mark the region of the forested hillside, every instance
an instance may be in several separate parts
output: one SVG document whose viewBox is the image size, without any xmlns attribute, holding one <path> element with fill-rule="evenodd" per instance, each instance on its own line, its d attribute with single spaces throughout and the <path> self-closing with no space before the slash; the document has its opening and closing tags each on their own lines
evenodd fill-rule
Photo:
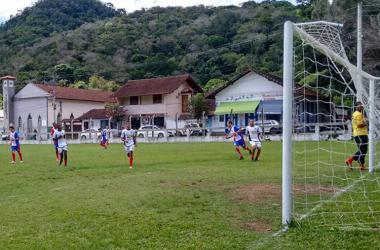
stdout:
<svg viewBox="0 0 380 250">
<path fill-rule="evenodd" d="M 317 19 L 339 20 L 348 24 L 346 31 L 348 45 L 352 48 L 352 43 L 355 39 L 354 28 L 353 15 L 348 15 L 346 10 L 355 5 L 354 0 L 347 1 L 342 5 L 340 1 L 332 7 L 327 5 L 327 0 L 301 1 L 300 5 L 295 6 L 285 1 L 246 2 L 240 6 L 210 7 L 200 6 L 185 8 L 175 7 L 146 9 L 127 14 L 122 10 L 116 10 L 110 5 L 104 5 L 95 0 L 43 0 L 10 20 L 0 28 L 0 74 L 17 74 L 19 87 L 30 81 L 58 81 L 62 84 L 88 88 L 88 81 L 95 85 L 105 83 L 110 89 L 118 87 L 115 83 L 123 83 L 130 79 L 162 76 L 183 73 L 191 73 L 202 85 L 208 82 L 217 84 L 232 77 L 238 73 L 254 67 L 265 72 L 281 75 L 282 61 L 282 28 L 285 20 L 302 21 Z M 367 56 L 373 57 L 377 42 L 371 42 L 365 47 Z M 375 72 L 376 66 L 376 59 L 366 67 Z M 372 28 L 370 18 L 366 18 L 365 25 Z M 355 53 L 351 48 L 349 52 L 353 60 Z M 46 16 L 52 20 L 45 20 Z M 46 12 L 54 14 L 49 16 Z"/>
</svg>

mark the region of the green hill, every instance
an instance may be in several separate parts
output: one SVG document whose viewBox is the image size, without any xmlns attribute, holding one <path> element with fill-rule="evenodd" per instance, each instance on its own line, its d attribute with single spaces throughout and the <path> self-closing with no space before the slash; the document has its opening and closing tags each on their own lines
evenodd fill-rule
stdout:
<svg viewBox="0 0 380 250">
<path fill-rule="evenodd" d="M 82 86 L 94 74 L 121 84 L 130 79 L 170 75 L 181 73 L 191 73 L 202 85 L 215 78 L 227 80 L 233 76 L 254 66 L 265 72 L 281 75 L 282 59 L 282 28 L 285 20 L 302 21 L 324 18 L 329 19 L 338 19 L 351 24 L 346 32 L 352 32 L 352 17 L 343 11 L 355 3 L 348 3 L 348 7 L 336 5 L 328 11 L 327 0 L 311 1 L 303 1 L 303 5 L 295 6 L 285 1 L 246 2 L 240 6 L 209 7 L 201 6 L 183 8 L 177 7 L 163 8 L 157 7 L 126 14 L 121 10 L 116 10 L 95 0 L 44 0 L 25 10 L 19 15 L 11 19 L 0 28 L 0 74 L 17 74 L 19 87 L 29 81 L 60 81 L 65 84 L 75 84 Z M 372 69 L 376 67 L 373 59 L 367 68 Z M 356 38 L 352 36 L 346 41 L 352 43 Z M 351 57 L 356 54 L 350 51 Z"/>
</svg>

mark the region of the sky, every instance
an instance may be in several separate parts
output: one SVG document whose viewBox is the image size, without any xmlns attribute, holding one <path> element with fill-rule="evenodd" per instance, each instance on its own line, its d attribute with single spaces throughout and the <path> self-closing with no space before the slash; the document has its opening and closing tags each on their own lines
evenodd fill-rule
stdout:
<svg viewBox="0 0 380 250">
<path fill-rule="evenodd" d="M 211 5 L 215 6 L 228 5 L 236 5 L 249 0 L 102 0 L 102 2 L 109 2 L 113 4 L 117 8 L 124 8 L 128 13 L 143 8 L 149 8 L 155 6 L 167 7 L 168 6 L 189 6 L 198 5 L 202 4 L 207 6 Z M 0 0 L 0 22 L 1 22 L 9 18 L 10 15 L 14 15 L 20 10 L 32 5 L 37 0 Z M 296 1 L 294 0 L 290 0 L 291 2 Z"/>
</svg>

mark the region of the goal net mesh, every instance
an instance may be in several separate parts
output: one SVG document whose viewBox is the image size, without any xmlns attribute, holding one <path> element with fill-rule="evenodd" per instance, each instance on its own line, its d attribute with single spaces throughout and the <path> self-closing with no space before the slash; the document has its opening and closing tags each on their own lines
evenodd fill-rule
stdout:
<svg viewBox="0 0 380 250">
<path fill-rule="evenodd" d="M 365 170 L 360 170 L 358 162 L 354 161 L 352 170 L 346 166 L 345 160 L 359 150 L 353 137 L 351 116 L 355 110 L 355 102 L 360 101 L 364 104 L 364 116 L 367 121 L 371 121 L 371 125 L 374 131 L 374 167 L 376 168 L 380 158 L 379 154 L 380 108 L 380 80 L 359 70 L 348 61 L 340 35 L 340 25 L 324 22 L 314 22 L 294 25 L 294 53 L 293 144 L 293 217 L 297 223 L 306 223 L 311 222 L 315 225 L 354 230 L 380 230 L 380 180 L 377 172 L 369 173 L 369 151 L 365 154 Z M 374 102 L 372 107 L 370 101 L 370 92 L 371 81 L 374 87 Z"/>
</svg>

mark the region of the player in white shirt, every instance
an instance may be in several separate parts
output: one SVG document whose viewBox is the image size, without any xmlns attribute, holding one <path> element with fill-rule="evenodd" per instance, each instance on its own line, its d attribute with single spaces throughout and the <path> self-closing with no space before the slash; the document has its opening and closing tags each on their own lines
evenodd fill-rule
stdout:
<svg viewBox="0 0 380 250">
<path fill-rule="evenodd" d="M 255 120 L 251 119 L 249 122 L 249 126 L 246 127 L 246 133 L 248 137 L 250 143 L 252 147 L 252 151 L 251 160 L 254 160 L 258 162 L 262 147 L 261 141 L 262 139 L 262 129 L 257 125 L 255 125 Z M 255 156 L 256 148 L 257 150 L 256 158 Z"/>
<path fill-rule="evenodd" d="M 134 168 L 133 167 L 133 154 L 135 146 L 137 145 L 136 140 L 136 131 L 132 129 L 131 128 L 130 124 L 127 124 L 126 128 L 122 130 L 121 137 L 121 139 L 123 143 L 125 152 L 126 152 L 129 159 L 130 169 Z"/>
<path fill-rule="evenodd" d="M 60 160 L 59 165 L 61 165 L 64 160 L 64 165 L 66 168 L 67 164 L 68 155 L 67 157 L 67 155 L 68 147 L 65 136 L 65 132 L 66 131 L 62 130 L 62 126 L 59 124 L 58 124 L 53 136 L 53 139 L 57 140 L 58 147 L 58 151 L 60 156 Z"/>
</svg>

